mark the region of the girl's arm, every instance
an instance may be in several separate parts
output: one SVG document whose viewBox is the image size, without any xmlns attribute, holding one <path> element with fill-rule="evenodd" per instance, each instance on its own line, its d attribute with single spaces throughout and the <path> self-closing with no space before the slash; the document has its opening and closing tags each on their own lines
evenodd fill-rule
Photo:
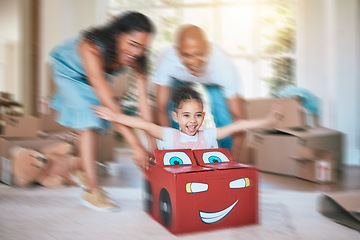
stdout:
<svg viewBox="0 0 360 240">
<path fill-rule="evenodd" d="M 281 109 L 277 106 L 273 106 L 268 116 L 263 119 L 247 120 L 239 120 L 231 124 L 218 128 L 217 129 L 217 140 L 222 139 L 233 134 L 233 133 L 247 131 L 253 129 L 260 128 L 264 128 L 274 126 L 283 116 Z"/>
<path fill-rule="evenodd" d="M 157 139 L 163 140 L 163 132 L 162 127 L 151 122 L 145 120 L 145 119 L 138 117 L 129 116 L 125 114 L 121 113 L 116 113 L 110 109 L 106 107 L 100 106 L 94 106 L 93 108 L 95 113 L 99 115 L 100 118 L 113 122 L 119 123 L 126 126 L 143 130 L 152 136 Z"/>
</svg>

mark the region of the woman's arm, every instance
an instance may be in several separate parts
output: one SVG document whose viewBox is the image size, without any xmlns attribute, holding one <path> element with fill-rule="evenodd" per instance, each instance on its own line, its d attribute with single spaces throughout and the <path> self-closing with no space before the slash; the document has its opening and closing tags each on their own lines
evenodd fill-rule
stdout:
<svg viewBox="0 0 360 240">
<path fill-rule="evenodd" d="M 129 127 L 140 129 L 144 131 L 152 136 L 157 139 L 163 140 L 163 134 L 162 127 L 151 122 L 145 120 L 145 119 L 138 117 L 129 116 L 125 114 L 121 113 L 116 113 L 109 109 L 110 108 L 99 106 L 94 106 L 93 108 L 95 113 L 99 115 L 99 117 L 112 122 L 116 122 L 125 125 Z"/>
<path fill-rule="evenodd" d="M 217 139 L 222 139 L 228 136 L 238 132 L 248 131 L 249 130 L 259 128 L 264 128 L 273 126 L 279 121 L 280 121 L 283 116 L 283 115 L 279 106 L 273 106 L 269 114 L 264 119 L 246 120 L 239 120 L 233 123 L 223 127 L 217 128 Z"/>
<path fill-rule="evenodd" d="M 104 75 L 104 67 L 101 53 L 99 47 L 89 41 L 85 40 L 80 43 L 79 48 L 79 53 L 82 58 L 83 62 L 88 78 L 88 80 L 93 88 L 101 103 L 113 111 L 117 113 L 121 112 L 119 107 L 115 100 L 114 93 L 111 86 L 108 83 Z M 130 144 L 134 151 L 134 155 L 133 157 L 137 165 L 142 168 L 146 167 L 149 155 L 144 148 L 134 133 L 129 127 L 119 124 L 114 124 L 114 126 L 118 132 L 119 132 L 125 137 L 126 141 Z"/>
<path fill-rule="evenodd" d="M 144 119 L 149 122 L 154 122 L 153 120 L 152 113 L 148 98 L 148 83 L 146 75 L 138 72 L 137 74 L 136 72 L 136 81 L 138 93 L 138 105 L 140 116 Z M 155 140 L 153 135 L 149 135 L 148 131 L 147 133 L 146 131 L 146 135 L 148 142 L 148 149 L 152 152 L 154 151 L 153 150 L 157 149 Z"/>
</svg>

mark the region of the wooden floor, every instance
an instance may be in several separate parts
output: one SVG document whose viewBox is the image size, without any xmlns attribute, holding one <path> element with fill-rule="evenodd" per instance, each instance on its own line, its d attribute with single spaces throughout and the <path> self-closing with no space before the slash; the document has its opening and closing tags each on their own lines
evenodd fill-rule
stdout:
<svg viewBox="0 0 360 240">
<path fill-rule="evenodd" d="M 315 191 L 328 192 L 354 190 L 360 190 L 360 166 L 345 166 L 336 183 L 319 184 L 304 180 L 295 177 L 283 176 L 269 173 L 259 172 L 259 189 L 287 190 L 306 191 Z M 103 186 L 108 187 L 114 186 L 119 187 L 123 187 L 140 188 L 142 185 L 142 174 L 132 161 L 130 149 L 121 147 L 115 150 L 116 154 L 116 158 L 114 162 L 108 163 L 103 174 L 100 177 L 100 182 Z"/>
</svg>

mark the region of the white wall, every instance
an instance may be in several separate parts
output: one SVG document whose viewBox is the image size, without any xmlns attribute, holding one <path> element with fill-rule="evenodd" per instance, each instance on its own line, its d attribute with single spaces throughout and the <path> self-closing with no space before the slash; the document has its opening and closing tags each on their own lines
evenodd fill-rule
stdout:
<svg viewBox="0 0 360 240">
<path fill-rule="evenodd" d="M 21 91 L 19 90 L 20 82 L 19 84 L 20 58 L 19 53 L 20 31 L 20 0 L 0 0 L 0 91 L 10 92 L 14 95 L 16 100 L 21 100 Z"/>
<path fill-rule="evenodd" d="M 359 24 L 360 20 L 359 13 L 359 0 L 300 0 L 298 22 L 299 22 L 298 45 L 299 58 L 298 65 L 298 85 L 310 90 L 321 99 L 322 118 L 324 126 L 338 130 L 344 133 L 346 137 L 344 146 L 345 154 L 345 163 L 349 165 L 360 165 L 359 134 L 359 128 L 357 122 L 360 122 L 359 106 L 359 71 L 357 68 L 359 65 Z"/>
<path fill-rule="evenodd" d="M 79 32 L 92 26 L 95 26 L 104 23 L 106 16 L 106 7 L 107 1 L 99 0 L 41 0 L 41 24 L 40 37 L 42 45 L 40 56 L 41 56 L 40 72 L 41 76 L 40 93 L 40 97 L 47 97 L 51 88 L 47 70 L 47 63 L 49 59 L 48 55 L 52 48 L 70 37 L 76 36 Z"/>
<path fill-rule="evenodd" d="M 0 0 L 0 37 L 9 41 L 18 41 L 19 39 L 19 6 L 19 0 Z"/>
<path fill-rule="evenodd" d="M 310 90 L 321 99 L 323 125 L 343 132 L 346 136 L 345 149 L 345 163 L 349 165 L 360 165 L 360 128 L 357 123 L 360 119 L 360 96 L 356 93 L 360 93 L 360 72 L 357 68 L 360 64 L 360 32 L 359 28 L 360 20 L 360 4 L 358 0 L 298 0 L 299 5 L 298 24 L 298 50 L 299 54 L 298 69 L 298 85 Z M 49 85 L 46 75 L 45 65 L 48 59 L 48 54 L 52 47 L 69 37 L 75 35 L 80 30 L 93 25 L 97 25 L 104 22 L 105 16 L 106 1 L 98 0 L 41 0 L 42 6 L 41 16 L 42 20 L 41 39 L 43 46 L 41 54 L 41 96 L 47 96 Z"/>
</svg>

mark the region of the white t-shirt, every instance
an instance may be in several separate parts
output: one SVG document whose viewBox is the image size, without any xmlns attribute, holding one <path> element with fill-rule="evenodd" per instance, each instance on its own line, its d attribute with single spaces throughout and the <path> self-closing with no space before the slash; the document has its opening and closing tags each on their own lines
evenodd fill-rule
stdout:
<svg viewBox="0 0 360 240">
<path fill-rule="evenodd" d="M 192 75 L 182 63 L 178 56 L 174 46 L 169 46 L 164 49 L 157 62 L 155 74 L 153 82 L 159 85 L 167 86 L 171 86 L 171 78 L 173 77 L 181 81 L 194 82 L 205 84 L 217 85 L 221 87 L 226 98 L 234 97 L 242 86 L 240 77 L 232 60 L 227 54 L 214 43 L 210 43 L 211 49 L 208 64 L 203 75 L 199 77 Z"/>
<path fill-rule="evenodd" d="M 172 128 L 166 127 L 162 127 L 163 133 L 163 140 L 156 140 L 157 146 L 159 150 L 167 150 L 174 149 L 174 143 L 175 131 L 179 131 L 179 130 Z M 203 130 L 204 137 L 206 144 L 206 148 L 209 149 L 214 148 L 218 148 L 218 144 L 216 139 L 217 133 L 217 132 L 216 128 L 207 128 Z M 180 142 L 197 142 L 198 140 L 198 133 L 193 136 L 190 136 L 181 132 L 180 133 Z"/>
</svg>

